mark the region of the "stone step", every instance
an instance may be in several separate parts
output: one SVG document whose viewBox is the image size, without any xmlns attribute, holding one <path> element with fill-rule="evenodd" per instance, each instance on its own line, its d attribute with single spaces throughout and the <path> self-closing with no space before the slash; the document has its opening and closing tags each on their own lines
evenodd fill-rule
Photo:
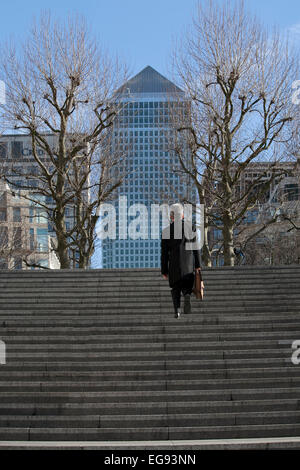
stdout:
<svg viewBox="0 0 300 470">
<path fill-rule="evenodd" d="M 5 427 L 10 427 L 17 428 L 21 427 L 28 428 L 59 428 L 63 427 L 74 428 L 141 428 L 170 426 L 177 427 L 182 426 L 186 427 L 213 426 L 256 425 L 281 424 L 299 424 L 300 411 L 277 411 L 273 412 L 251 412 L 229 413 L 175 414 L 131 415 L 102 415 L 88 416 L 84 415 L 56 416 L 18 416 L 0 417 L 0 428 Z"/>
<path fill-rule="evenodd" d="M 201 302 L 192 297 L 193 314 L 174 320 L 169 284 L 162 279 L 159 269 L 110 270 L 25 272 L 0 271 L 0 339 L 6 342 L 6 364 L 0 366 L 0 439 L 32 441 L 128 441 L 132 440 L 211 439 L 299 436 L 299 402 L 300 368 L 292 363 L 292 342 L 300 338 L 300 266 L 270 267 L 203 268 L 205 284 L 205 299 Z"/>
<path fill-rule="evenodd" d="M 270 292 L 276 294 L 275 289 L 281 291 L 288 291 L 292 292 L 299 284 L 300 278 L 294 279 L 292 282 L 288 276 L 286 279 L 278 280 L 251 279 L 234 282 L 229 280 L 225 281 L 217 281 L 204 279 L 205 288 L 205 292 L 208 292 L 223 295 L 231 293 L 233 296 L 240 295 L 240 291 L 252 293 L 261 292 Z M 154 281 L 128 280 L 127 282 L 117 283 L 101 283 L 91 281 L 85 284 L 78 281 L 71 283 L 65 283 L 65 291 L 72 293 L 75 291 L 79 293 L 91 292 L 94 293 L 98 292 L 103 295 L 111 295 L 128 292 L 134 294 L 136 291 L 145 293 L 157 292 L 165 294 L 170 293 L 170 288 L 168 282 Z M 63 293 L 62 286 L 62 282 L 52 283 L 43 283 L 33 280 L 31 284 L 20 280 L 20 282 L 4 283 L 0 283 L 1 292 L 6 289 L 11 293 L 21 293 L 23 292 L 34 293 L 36 288 L 40 293 L 47 292 L 51 292 Z"/>
<path fill-rule="evenodd" d="M 147 268 L 108 268 L 104 269 L 100 268 L 96 269 L 54 269 L 50 271 L 26 271 L 26 276 L 34 276 L 38 277 L 40 273 L 45 276 L 51 277 L 77 275 L 77 277 L 103 274 L 105 276 L 115 276 L 119 274 L 122 275 L 126 274 L 127 276 L 139 274 L 160 273 L 160 269 L 155 267 L 149 267 Z M 228 273 L 254 272 L 295 271 L 299 270 L 299 264 L 291 264 L 289 265 L 258 265 L 254 266 L 246 265 L 229 267 L 231 266 L 213 267 L 202 267 L 202 271 L 214 273 L 225 274 L 227 277 Z M 1 269 L 1 276 L 12 275 L 20 275 L 20 271 L 15 272 L 7 269 Z"/>
<path fill-rule="evenodd" d="M 59 403 L 24 403 L 18 404 L 4 403 L 0 403 L 0 414 L 7 416 L 25 416 L 27 415 L 44 417 L 49 416 L 78 416 L 109 415 L 113 416 L 122 414 L 123 416 L 132 415 L 145 415 L 150 416 L 154 414 L 174 414 L 178 415 L 190 413 L 196 414 L 205 413 L 219 414 L 222 413 L 248 413 L 257 412 L 261 413 L 281 411 L 282 412 L 293 412 L 295 413 L 299 411 L 299 399 L 284 399 L 280 398 L 268 400 L 267 399 L 259 400 L 252 399 L 248 400 L 222 401 L 197 400 L 189 401 L 174 401 L 136 402 L 119 403 L 121 402 L 107 403 L 98 402 L 88 403 L 84 402 L 76 403 L 63 402 Z"/>
<path fill-rule="evenodd" d="M 108 278 L 106 277 L 102 279 L 98 277 L 90 278 L 61 278 L 57 277 L 53 278 L 27 278 L 22 276 L 18 278 L 8 278 L 4 279 L 0 277 L 0 287 L 19 290 L 23 285 L 27 288 L 33 289 L 35 285 L 40 289 L 47 289 L 62 288 L 62 283 L 67 288 L 74 289 L 77 285 L 80 289 L 87 288 L 94 289 L 98 288 L 102 290 L 111 289 L 123 289 L 127 287 L 132 288 L 137 287 L 145 290 L 157 288 L 161 290 L 169 290 L 169 282 L 161 276 L 147 276 L 149 277 L 138 276 L 134 278 L 129 276 L 125 278 L 117 277 Z M 206 281 L 206 288 L 214 290 L 222 286 L 227 286 L 241 287 L 245 289 L 249 288 L 251 290 L 253 285 L 260 289 L 264 289 L 269 290 L 271 285 L 280 287 L 282 285 L 286 287 L 290 285 L 295 287 L 300 277 L 299 272 L 296 274 L 284 274 L 280 273 L 269 275 L 268 274 L 243 276 L 241 275 L 232 277 L 226 276 L 213 277 L 203 273 L 204 284 Z"/>
<path fill-rule="evenodd" d="M 105 318 L 97 313 L 91 314 L 82 313 L 73 316 L 64 314 L 60 315 L 52 315 L 26 314 L 26 317 L 20 313 L 20 315 L 0 314 L 0 328 L 17 328 L 23 326 L 28 328 L 63 327 L 72 326 L 75 328 L 83 327 L 88 328 L 95 326 L 104 328 L 106 332 L 113 331 L 146 331 L 163 331 L 172 329 L 197 327 L 207 329 L 212 328 L 216 331 L 221 328 L 233 329 L 250 327 L 267 328 L 273 327 L 276 328 L 300 325 L 300 313 L 288 312 L 283 319 L 280 315 L 276 317 L 269 314 L 268 317 L 262 316 L 244 316 L 242 319 L 239 314 L 235 317 L 227 316 L 204 315 L 203 313 L 188 315 L 183 314 L 179 321 L 175 321 L 173 316 L 149 316 L 145 317 L 145 315 L 124 317 L 116 316 L 106 316 Z"/>
<path fill-rule="evenodd" d="M 286 349 L 291 347 L 293 340 L 291 337 L 290 345 L 281 343 L 275 340 L 256 339 L 252 341 L 226 341 L 226 345 L 224 341 L 198 342 L 200 341 L 185 342 L 160 342 L 111 344 L 92 343 L 92 344 L 84 342 L 80 344 L 76 340 L 72 342 L 57 344 L 56 340 L 53 345 L 45 341 L 34 344 L 29 340 L 29 344 L 23 343 L 14 344 L 10 339 L 7 348 L 9 353 L 15 353 L 20 352 L 37 354 L 38 353 L 58 352 L 62 353 L 77 352 L 85 352 L 89 353 L 98 352 L 122 353 L 131 352 L 146 352 L 150 353 L 154 352 L 183 351 L 224 350 L 225 345 L 228 350 L 250 350 L 255 349 L 259 350 L 280 349 Z"/>
<path fill-rule="evenodd" d="M 296 377 L 290 377 L 274 378 L 227 379 L 191 380 L 146 380 L 124 381 L 120 382 L 116 381 L 97 381 L 89 382 L 85 381 L 75 382 L 67 382 L 59 381 L 52 383 L 45 380 L 41 381 L 23 381 L 15 382 L 10 380 L 5 383 L 0 381 L 0 393 L 5 392 L 17 393 L 24 392 L 28 392 L 32 393 L 37 392 L 101 392 L 110 391 L 114 392 L 123 391 L 133 392 L 142 391 L 187 391 L 221 390 L 225 391 L 227 390 L 244 389 L 251 390 L 272 388 L 274 391 L 278 388 L 292 388 L 299 387 L 300 383 L 300 378 Z"/>
<path fill-rule="evenodd" d="M 10 372 L 23 371 L 25 367 L 27 371 L 38 371 L 42 372 L 59 371 L 107 371 L 111 372 L 124 371 L 174 371 L 195 369 L 196 370 L 205 370 L 209 368 L 212 370 L 224 368 L 239 369 L 258 368 L 291 367 L 295 368 L 291 361 L 291 353 L 284 355 L 278 355 L 278 357 L 269 357 L 249 358 L 241 360 L 241 358 L 213 359 L 184 359 L 178 360 L 158 359 L 150 361 L 137 360 L 123 361 L 91 361 L 74 360 L 64 361 L 63 359 L 55 361 L 46 360 L 42 362 L 38 362 L 38 358 L 34 361 L 15 361 L 7 362 L 5 366 L 5 370 Z"/>
<path fill-rule="evenodd" d="M 246 360 L 260 358 L 280 358 L 290 358 L 292 353 L 292 348 L 284 345 L 274 349 L 269 348 L 259 349 L 229 349 L 224 347 L 219 350 L 199 350 L 151 351 L 151 356 L 148 351 L 139 351 L 139 360 L 153 362 L 157 360 L 173 361 L 180 360 L 183 356 L 185 361 L 194 360 L 222 359 L 226 360 L 235 359 Z M 10 351 L 7 347 L 6 359 L 7 363 L 18 362 L 21 360 L 31 362 L 45 360 L 52 362 L 70 361 L 73 362 L 77 360 L 94 361 L 99 360 L 107 363 L 120 361 L 121 359 L 127 362 L 132 361 L 136 361 L 136 351 L 123 351 L 119 352 L 109 351 L 101 352 L 79 351 L 70 350 L 65 352 L 42 351 L 28 352 L 16 352 Z"/>
<path fill-rule="evenodd" d="M 98 278 L 81 279 L 70 279 L 62 280 L 58 278 L 49 279 L 39 279 L 13 278 L 5 280 L 0 278 L 0 287 L 18 291 L 24 286 L 24 288 L 34 290 L 35 285 L 38 290 L 62 290 L 62 285 L 73 291 L 77 286 L 80 292 L 86 288 L 92 290 L 98 289 L 102 291 L 124 290 L 128 288 L 132 291 L 136 288 L 146 291 L 157 289 L 161 291 L 169 291 L 169 282 L 160 277 L 154 278 L 153 277 L 143 278 L 140 277 L 134 278 L 129 277 L 125 279 L 117 278 L 99 280 Z M 239 288 L 253 290 L 253 285 L 258 289 L 269 291 L 272 286 L 295 287 L 300 279 L 299 273 L 291 278 L 291 275 L 286 275 L 282 277 L 275 275 L 267 278 L 263 276 L 250 277 L 222 278 L 211 278 L 205 275 L 203 277 L 204 283 L 206 282 L 205 288 L 213 291 L 218 290 L 222 287 L 227 289 L 230 285 Z M 233 293 L 238 291 L 233 290 Z"/>
<path fill-rule="evenodd" d="M 235 369 L 195 370 L 153 371 L 149 370 L 145 371 L 106 371 L 108 372 L 98 371 L 60 371 L 36 372 L 27 370 L 18 372 L 5 371 L 1 372 L 0 378 L 0 382 L 15 381 L 43 381 L 52 382 L 64 380 L 67 381 L 116 381 L 121 382 L 125 381 L 150 380 L 182 380 L 186 381 L 191 380 L 236 379 L 265 378 L 278 378 L 278 376 L 286 378 L 298 377 L 298 372 L 297 367 L 278 367 L 260 368 Z"/>
<path fill-rule="evenodd" d="M 142 314 L 139 316 L 135 315 L 124 315 L 120 316 L 120 314 L 112 315 L 98 314 L 98 312 L 80 311 L 75 310 L 74 319 L 70 316 L 70 312 L 63 310 L 59 310 L 52 313 L 49 320 L 74 320 L 74 322 L 84 320 L 87 322 L 93 320 L 111 325 L 124 325 L 127 323 L 129 326 L 147 323 L 155 325 L 174 324 L 174 318 L 163 315 L 152 317 L 146 317 Z M 292 312 L 288 313 L 275 313 L 270 311 L 267 317 L 261 315 L 260 313 L 248 315 L 243 311 L 239 314 L 224 313 L 215 315 L 211 314 L 209 316 L 200 312 L 190 315 L 184 315 L 185 323 L 220 324 L 233 324 L 258 322 L 259 323 L 279 322 L 284 323 L 293 320 L 297 321 L 300 316 L 300 311 L 296 314 Z M 40 312 L 35 312 L 31 313 L 26 310 L 26 318 L 21 310 L 4 310 L 0 311 L 0 321 L 11 320 L 21 320 L 25 322 L 29 320 L 45 320 L 45 309 Z"/>
<path fill-rule="evenodd" d="M 169 284 L 168 280 L 163 279 L 161 275 L 151 276 L 143 276 L 137 275 L 136 277 L 126 276 L 126 278 L 116 277 L 109 278 L 91 277 L 81 279 L 77 277 L 59 277 L 49 278 L 40 276 L 36 278 L 25 277 L 25 276 L 0 278 L 0 287 L 20 288 L 23 285 L 29 288 L 36 286 L 42 288 L 48 288 L 61 287 L 62 283 L 71 288 L 77 285 L 82 288 L 85 287 L 98 287 L 100 288 L 115 287 L 119 288 L 136 285 L 140 288 L 159 287 L 163 290 L 169 288 Z M 245 288 L 252 288 L 252 283 L 258 287 L 269 289 L 270 285 L 288 285 L 290 280 L 293 286 L 300 280 L 299 269 L 297 273 L 279 273 L 269 274 L 265 273 L 261 275 L 252 274 L 250 275 L 243 275 L 239 274 L 235 276 L 211 276 L 203 272 L 203 277 L 204 283 L 207 282 L 207 287 L 212 288 L 220 286 L 233 286 L 237 287 L 241 286 Z"/>
<path fill-rule="evenodd" d="M 92 313 L 87 313 L 83 311 L 68 313 L 64 311 L 52 313 L 43 310 L 42 312 L 26 313 L 26 318 L 22 311 L 17 311 L 0 312 L 0 328 L 10 325 L 10 321 L 15 327 L 17 322 L 28 325 L 31 321 L 35 323 L 41 321 L 41 322 L 50 321 L 55 325 L 57 320 L 64 321 L 72 321 L 74 325 L 84 320 L 88 324 L 96 321 L 101 327 L 148 327 L 162 327 L 174 325 L 174 317 L 171 315 L 158 314 L 154 316 L 144 315 L 100 315 L 96 312 Z M 299 313 L 288 312 L 290 313 L 277 314 L 270 312 L 264 315 L 241 314 L 213 314 L 207 315 L 199 312 L 189 315 L 185 315 L 178 321 L 184 320 L 184 325 L 201 325 L 204 327 L 208 326 L 235 325 L 250 326 L 254 324 L 259 328 L 272 325 L 287 325 L 290 323 L 297 323 L 300 317 Z"/>
<path fill-rule="evenodd" d="M 145 276 L 150 276 L 161 275 L 161 271 L 160 268 L 127 268 L 91 269 L 85 270 L 76 268 L 76 269 L 51 270 L 43 271 L 34 271 L 27 270 L 23 277 L 29 278 L 34 277 L 45 277 L 49 278 L 64 277 L 75 277 L 79 278 L 86 277 L 103 277 L 107 278 Z M 217 267 L 207 267 L 203 266 L 201 269 L 203 273 L 228 277 L 234 275 L 239 276 L 243 274 L 267 274 L 271 274 L 280 272 L 285 273 L 299 273 L 299 264 L 295 265 L 291 265 L 269 266 L 265 265 L 259 266 L 237 266 L 231 267 L 227 266 Z M 23 275 L 22 272 L 15 272 L 11 270 L 1 270 L 1 277 L 19 277 Z"/>
<path fill-rule="evenodd" d="M 0 294 L 0 301 L 10 300 L 8 301 L 21 299 L 32 300 L 34 295 L 41 294 L 43 299 L 50 299 L 61 300 L 66 299 L 71 300 L 72 298 L 77 299 L 98 301 L 99 300 L 106 303 L 112 301 L 117 294 L 123 302 L 135 302 L 158 301 L 167 302 L 171 299 L 170 290 L 160 291 L 158 298 L 153 299 L 153 293 L 157 294 L 157 290 L 139 291 L 139 294 L 143 294 L 142 300 L 138 298 L 136 294 L 137 290 L 129 291 L 125 288 L 123 292 L 118 290 L 109 292 L 104 289 L 102 293 L 99 289 L 85 289 L 81 291 L 75 288 L 73 293 L 71 289 L 60 292 L 55 289 L 51 290 L 47 288 L 38 292 L 22 290 L 18 291 L 11 289 L 9 292 L 6 288 L 4 293 Z M 240 299 L 256 300 L 264 300 L 265 295 L 274 299 L 281 299 L 292 298 L 296 299 L 300 297 L 294 288 L 286 289 L 282 288 L 275 291 L 271 288 L 268 290 L 263 290 L 259 291 L 255 289 L 254 293 L 247 289 L 239 289 L 238 293 L 231 293 L 227 290 L 214 289 L 205 289 L 206 298 L 212 301 L 217 300 L 236 301 Z M 192 295 L 191 300 L 196 300 Z"/>
<path fill-rule="evenodd" d="M 232 438 L 220 439 L 170 440 L 158 440 L 154 441 L 150 440 L 144 441 L 138 440 L 125 441 L 127 440 L 103 441 L 49 441 L 4 441 L 0 442 L 0 450 L 72 450 L 117 451 L 143 451 L 147 450 L 149 453 L 153 451 L 159 452 L 168 450 L 173 451 L 180 451 L 187 449 L 195 451 L 212 450 L 216 451 L 225 450 L 229 451 L 236 450 L 300 450 L 300 438 L 296 436 L 292 437 L 271 437 L 243 438 L 230 439 Z M 190 456 L 183 456 L 184 461 L 189 462 Z"/>
<path fill-rule="evenodd" d="M 134 335 L 126 336 L 114 335 L 109 337 L 98 335 L 85 336 L 80 334 L 76 336 L 71 334 L 68 336 L 59 336 L 59 338 L 55 335 L 49 336 L 47 335 L 34 337 L 31 335 L 23 336 L 22 334 L 18 336 L 1 335 L 1 339 L 6 342 L 6 347 L 12 352 L 16 346 L 23 345 L 77 345 L 84 345 L 88 340 L 91 345 L 99 346 L 100 344 L 102 349 L 109 351 L 119 347 L 120 351 L 132 348 L 132 350 L 143 348 L 147 351 L 152 345 L 154 349 L 158 349 L 163 342 L 165 350 L 177 350 L 173 346 L 175 343 L 182 350 L 186 346 L 191 347 L 199 345 L 199 350 L 206 349 L 200 346 L 204 338 L 206 343 L 216 343 L 218 349 L 226 348 L 228 344 L 233 349 L 237 350 L 241 348 L 241 342 L 250 343 L 248 349 L 252 349 L 251 342 L 259 338 L 261 342 L 261 346 L 265 346 L 263 338 L 276 343 L 276 347 L 280 349 L 290 349 L 293 341 L 299 337 L 296 333 L 288 332 L 263 332 L 256 333 L 255 331 L 251 333 L 231 333 L 218 335 L 213 333 L 207 334 L 191 334 L 182 336 L 177 334 L 171 335 L 155 335 L 151 336 L 143 335 Z M 215 349 L 211 346 L 210 349 Z"/>
<path fill-rule="evenodd" d="M 17 295 L 16 292 L 7 293 L 2 291 L 0 298 L 1 304 L 13 302 L 18 303 L 23 301 L 27 303 L 29 302 L 38 303 L 42 302 L 46 303 L 50 301 L 55 303 L 59 301 L 64 302 L 72 302 L 72 300 L 88 302 L 100 302 L 104 304 L 113 303 L 116 295 L 118 294 L 118 303 L 132 303 L 142 305 L 148 302 L 164 302 L 171 303 L 171 298 L 170 291 L 162 292 L 153 291 L 149 293 L 142 291 L 138 291 L 139 295 L 143 294 L 143 298 L 137 297 L 137 291 L 130 293 L 126 292 L 124 295 L 118 292 L 106 293 L 102 296 L 100 291 L 92 293 L 74 293 L 65 291 L 64 294 L 60 293 L 52 293 L 46 291 L 39 296 L 24 292 Z M 289 291 L 285 289 L 285 293 L 272 291 L 259 294 L 255 291 L 253 292 L 233 294 L 230 297 L 230 291 L 225 295 L 221 294 L 217 295 L 213 291 L 209 292 L 205 291 L 207 301 L 223 301 L 234 303 L 244 299 L 250 302 L 267 302 L 275 299 L 282 300 L 292 299 L 296 301 L 300 299 L 296 289 Z M 191 300 L 196 300 L 192 294 Z M 153 294 L 157 295 L 153 299 Z"/>
<path fill-rule="evenodd" d="M 103 403 L 128 403 L 132 402 L 137 403 L 153 402 L 158 401 L 176 402 L 187 401 L 226 401 L 290 399 L 297 399 L 299 395 L 298 387 L 289 385 L 283 388 L 255 388 L 247 389 L 229 388 L 225 390 L 212 389 L 206 390 L 167 390 L 157 391 L 153 390 L 133 391 L 120 391 L 76 392 L 72 391 L 64 392 L 43 392 L 39 391 L 33 392 L 27 391 L 13 392 L 4 392 L 0 391 L 0 398 L 1 404 L 18 402 L 27 403 L 63 403 L 67 400 L 70 403 L 96 403 L 100 401 Z"/>
<path fill-rule="evenodd" d="M 151 299 L 151 297 L 145 298 L 141 301 L 137 301 L 136 298 L 122 297 L 113 299 L 89 296 L 85 298 L 81 296 L 72 298 L 68 296 L 63 297 L 56 297 L 46 296 L 41 300 L 33 300 L 31 295 L 25 298 L 13 296 L 6 299 L 0 299 L 0 309 L 5 312 L 7 308 L 11 308 L 11 305 L 21 308 L 27 308 L 31 306 L 36 308 L 37 304 L 41 307 L 45 304 L 58 305 L 58 307 L 67 305 L 71 306 L 75 301 L 78 309 L 82 306 L 89 308 L 90 306 L 108 310 L 112 310 L 121 307 L 125 309 L 141 310 L 149 308 L 155 310 L 159 309 L 166 310 L 173 306 L 170 297 Z M 291 307 L 300 305 L 300 301 L 296 295 L 292 294 L 289 296 L 273 296 L 267 299 L 264 297 L 260 298 L 258 297 L 254 299 L 250 296 L 242 296 L 234 298 L 219 298 L 207 297 L 201 303 L 196 301 L 195 299 L 191 299 L 193 307 L 197 309 L 201 307 L 206 309 L 229 308 L 257 307 L 259 309 L 272 308 L 272 303 L 286 307 Z"/>
<path fill-rule="evenodd" d="M 119 314 L 120 318 L 135 315 L 139 316 L 144 315 L 149 315 L 153 316 L 160 315 L 169 315 L 173 319 L 173 309 L 171 306 L 167 307 L 162 307 L 155 309 L 151 306 L 140 309 L 132 308 L 127 308 L 119 306 L 112 308 L 103 308 L 100 303 L 98 306 L 87 306 L 83 304 L 80 309 L 77 303 L 75 308 L 68 304 L 57 303 L 57 306 L 50 304 L 39 304 L 23 305 L 21 303 L 13 309 L 15 313 L 17 307 L 26 316 L 27 312 L 31 315 L 35 313 L 41 314 L 42 313 L 51 315 L 63 307 L 65 313 L 84 314 L 101 314 L 114 316 Z M 280 304 L 277 302 L 275 306 L 269 305 L 255 307 L 254 305 L 250 306 L 245 303 L 243 306 L 227 306 L 220 307 L 210 306 L 207 304 L 199 302 L 198 306 L 192 310 L 192 315 L 202 314 L 213 315 L 218 315 L 222 314 L 226 315 L 235 313 L 239 316 L 243 311 L 245 315 L 256 314 L 264 315 L 272 312 L 280 314 L 284 313 L 291 314 L 299 314 L 299 307 L 296 305 L 289 305 L 288 303 Z M 3 311 L 6 313 L 12 309 L 5 308 Z"/>
<path fill-rule="evenodd" d="M 125 338 L 139 340 L 139 339 L 152 341 L 158 339 L 168 340 L 173 338 L 182 337 L 180 333 L 184 332 L 185 335 L 203 335 L 210 334 L 218 338 L 225 338 L 224 334 L 230 334 L 234 336 L 238 333 L 244 334 L 256 333 L 260 335 L 271 332 L 275 334 L 282 333 L 292 333 L 295 338 L 300 335 L 300 326 L 298 321 L 292 321 L 284 325 L 276 323 L 264 324 L 254 324 L 250 326 L 249 324 L 217 325 L 184 323 L 184 318 L 171 324 L 159 326 L 147 326 L 146 328 L 141 326 L 120 326 L 111 326 L 105 327 L 96 323 L 89 326 L 74 325 L 70 326 L 57 326 L 54 322 L 50 325 L 43 326 L 39 324 L 35 326 L 31 324 L 24 324 L 21 326 L 0 325 L 0 331 L 1 337 L 16 336 L 39 335 L 54 336 L 82 336 L 89 335 L 103 337 L 103 340 L 120 339 Z M 216 335 L 222 334 L 221 337 Z"/>
<path fill-rule="evenodd" d="M 80 322 L 85 322 L 85 325 L 90 322 L 95 322 L 104 327 L 128 327 L 157 326 L 161 327 L 174 324 L 174 317 L 167 315 L 155 315 L 154 317 L 141 315 L 127 316 L 113 315 L 99 315 L 98 313 L 88 314 L 84 312 L 68 313 L 62 310 L 61 313 L 56 312 L 50 316 L 44 312 L 38 313 L 27 313 L 25 318 L 22 311 L 8 313 L 0 312 L 0 327 L 19 324 L 28 324 L 31 322 L 34 324 L 40 322 L 43 324 L 47 322 L 54 324 L 58 322 L 71 322 L 74 326 Z M 189 315 L 184 315 L 184 323 L 191 325 L 251 325 L 255 324 L 260 327 L 264 325 L 279 324 L 286 325 L 290 323 L 297 323 L 300 318 L 300 314 L 296 314 L 292 312 L 281 315 L 268 312 L 266 315 L 247 315 L 243 314 L 231 316 L 233 314 L 211 315 L 204 315 L 200 313 Z"/>
<path fill-rule="evenodd" d="M 61 285 L 52 287 L 46 286 L 43 288 L 36 287 L 36 283 L 31 287 L 21 284 L 19 288 L 13 287 L 9 288 L 6 286 L 0 287 L 2 300 L 7 296 L 9 298 L 15 296 L 18 298 L 23 296 L 28 298 L 41 296 L 49 297 L 53 296 L 56 298 L 72 297 L 74 295 L 79 298 L 99 297 L 104 300 L 111 299 L 116 296 L 126 299 L 133 299 L 137 297 L 137 292 L 147 299 L 155 294 L 162 300 L 171 299 L 171 289 L 167 286 L 150 286 L 144 287 L 140 286 L 98 286 L 92 287 L 89 285 L 79 287 L 77 283 L 72 286 L 61 289 Z M 251 285 L 251 288 L 240 286 L 235 287 L 231 284 L 225 285 L 218 284 L 205 286 L 205 295 L 209 298 L 213 297 L 229 299 L 230 298 L 237 299 L 245 296 L 251 298 L 255 297 L 262 298 L 265 296 L 276 297 L 291 295 L 296 296 L 299 281 L 293 285 L 289 283 L 274 284 L 270 285 L 266 288 L 261 288 L 261 284 L 257 285 Z M 192 294 L 192 299 L 195 299 Z"/>
<path fill-rule="evenodd" d="M 123 428 L 119 429 L 111 428 L 107 428 L 103 429 L 99 428 L 51 428 L 47 429 L 41 428 L 0 428 L 0 440 L 14 440 L 18 441 L 22 440 L 39 441 L 83 441 L 116 440 L 172 440 L 185 439 L 189 440 L 218 438 L 217 439 L 252 437 L 270 437 L 299 436 L 300 430 L 300 425 L 290 424 L 266 424 L 264 425 L 242 425 L 226 426 L 174 427 L 168 426 L 162 427 L 140 428 Z"/>
</svg>

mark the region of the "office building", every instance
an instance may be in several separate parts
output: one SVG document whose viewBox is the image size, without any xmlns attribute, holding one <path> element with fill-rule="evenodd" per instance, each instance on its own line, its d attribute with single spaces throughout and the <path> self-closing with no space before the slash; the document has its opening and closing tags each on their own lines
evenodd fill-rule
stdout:
<svg viewBox="0 0 300 470">
<path fill-rule="evenodd" d="M 18 198 L 9 196 L 9 204 L 20 205 L 21 224 L 28 225 L 28 220 L 29 212 L 33 213 L 43 212 L 42 206 L 38 207 L 38 199 L 48 207 L 53 206 L 53 201 L 51 197 L 40 196 L 34 193 L 41 184 L 39 179 L 40 173 L 40 167 L 33 157 L 31 136 L 23 134 L 3 134 L 0 139 L 0 176 L 5 175 L 10 184 L 10 189 Z M 52 225 L 44 211 L 43 220 L 43 227 L 39 226 L 36 230 L 31 224 L 31 231 L 34 230 L 34 242 L 36 246 L 41 245 L 38 239 L 38 233 L 44 240 L 43 247 L 47 238 L 47 244 L 55 245 L 56 236 Z M 71 228 L 74 223 L 74 208 L 70 204 L 66 209 L 66 226 L 67 230 Z M 46 167 L 51 168 L 51 163 L 48 156 L 43 149 L 38 147 L 37 152 L 39 158 Z M 34 259 L 41 259 L 44 266 L 53 267 L 58 267 L 56 261 L 50 262 L 38 255 Z M 45 134 L 48 145 L 53 148 L 55 147 L 56 137 L 51 134 Z M 20 255 L 16 264 L 9 263 L 9 267 L 17 266 L 26 269 L 24 262 L 20 263 Z M 26 251 L 29 243 L 26 236 L 22 236 L 19 241 L 24 243 L 24 250 Z M 22 194 L 30 198 L 35 198 L 37 204 L 31 203 L 22 197 Z M 24 251 L 19 247 L 19 254 Z M 34 216 L 35 219 L 39 221 L 39 217 Z M 35 248 L 34 252 L 39 252 Z M 32 195 L 30 189 L 30 188 L 32 188 Z"/>
<path fill-rule="evenodd" d="M 148 66 L 126 83 L 119 91 L 117 102 L 119 106 L 118 117 L 115 121 L 112 133 L 111 152 L 126 152 L 126 165 L 127 175 L 116 193 L 115 203 L 117 218 L 117 231 L 115 240 L 111 239 L 102 240 L 102 268 L 109 268 L 160 267 L 160 248 L 161 218 L 152 224 L 152 230 L 156 229 L 159 236 L 155 239 L 151 233 L 150 213 L 152 204 L 171 204 L 178 201 L 191 200 L 196 201 L 195 192 L 188 183 L 186 177 L 179 174 L 178 169 L 178 161 L 172 146 L 174 134 L 171 113 L 177 108 L 186 107 L 187 103 L 184 92 L 150 66 Z M 127 238 L 121 236 L 120 224 L 126 220 L 126 211 L 130 211 L 131 205 L 140 203 L 147 207 L 148 225 L 146 232 L 141 229 L 141 237 L 137 239 L 132 239 L 127 231 Z M 121 196 L 127 198 L 127 205 L 119 212 L 119 200 Z M 127 225 L 135 218 L 127 214 Z"/>
<path fill-rule="evenodd" d="M 40 206 L 26 199 L 27 191 L 17 191 L 13 189 L 6 183 L 0 180 L 0 269 L 34 269 L 38 267 L 53 269 L 59 269 L 60 265 L 57 257 L 53 249 L 53 245 L 55 241 L 49 234 L 46 214 Z"/>
</svg>

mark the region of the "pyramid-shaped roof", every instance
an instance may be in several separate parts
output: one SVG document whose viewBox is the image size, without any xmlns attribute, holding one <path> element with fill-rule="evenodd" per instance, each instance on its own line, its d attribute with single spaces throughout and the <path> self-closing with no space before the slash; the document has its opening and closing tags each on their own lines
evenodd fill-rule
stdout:
<svg viewBox="0 0 300 470">
<path fill-rule="evenodd" d="M 147 66 L 140 72 L 123 85 L 119 91 L 124 92 L 129 89 L 131 93 L 175 93 L 182 92 L 182 90 L 158 72 L 150 66 Z"/>
</svg>

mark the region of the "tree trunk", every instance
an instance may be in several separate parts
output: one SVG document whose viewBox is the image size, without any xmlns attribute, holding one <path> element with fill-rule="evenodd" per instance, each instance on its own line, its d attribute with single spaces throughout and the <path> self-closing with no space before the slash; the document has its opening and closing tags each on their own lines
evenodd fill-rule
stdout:
<svg viewBox="0 0 300 470">
<path fill-rule="evenodd" d="M 222 229 L 223 235 L 224 251 L 223 249 L 224 257 L 224 265 L 227 266 L 234 266 L 233 235 L 233 223 L 232 218 L 230 212 L 224 214 L 223 221 L 223 227 Z"/>
<path fill-rule="evenodd" d="M 57 248 L 56 252 L 59 259 L 60 265 L 60 269 L 70 269 L 70 261 L 68 255 L 68 250 L 65 242 L 65 238 L 66 237 L 57 235 Z"/>
<path fill-rule="evenodd" d="M 209 217 L 205 216 L 204 223 L 204 231 L 203 235 L 204 241 L 202 249 L 202 258 L 203 262 L 206 267 L 210 267 L 212 266 L 211 253 L 209 248 L 208 239 L 208 218 Z"/>
<path fill-rule="evenodd" d="M 87 269 L 89 265 L 89 256 L 86 254 L 81 254 L 81 252 L 79 258 L 79 262 L 78 264 L 80 269 Z"/>
<path fill-rule="evenodd" d="M 70 269 L 70 261 L 68 253 L 67 240 L 65 236 L 65 220 L 64 213 L 63 209 L 58 211 L 57 212 L 56 221 L 55 219 L 57 242 L 57 247 L 56 252 L 58 256 L 60 264 L 60 269 Z"/>
</svg>

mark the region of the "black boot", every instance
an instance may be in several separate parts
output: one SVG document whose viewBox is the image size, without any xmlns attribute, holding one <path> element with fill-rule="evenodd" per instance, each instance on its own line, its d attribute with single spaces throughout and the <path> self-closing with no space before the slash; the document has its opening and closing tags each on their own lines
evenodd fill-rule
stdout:
<svg viewBox="0 0 300 470">
<path fill-rule="evenodd" d="M 172 289 L 171 293 L 173 302 L 174 310 L 174 317 L 177 319 L 181 318 L 180 317 L 181 312 L 180 311 L 180 291 L 178 292 L 177 290 L 173 289 Z"/>
<path fill-rule="evenodd" d="M 178 309 L 175 311 L 174 318 L 179 319 L 181 315 L 180 309 Z"/>
</svg>

